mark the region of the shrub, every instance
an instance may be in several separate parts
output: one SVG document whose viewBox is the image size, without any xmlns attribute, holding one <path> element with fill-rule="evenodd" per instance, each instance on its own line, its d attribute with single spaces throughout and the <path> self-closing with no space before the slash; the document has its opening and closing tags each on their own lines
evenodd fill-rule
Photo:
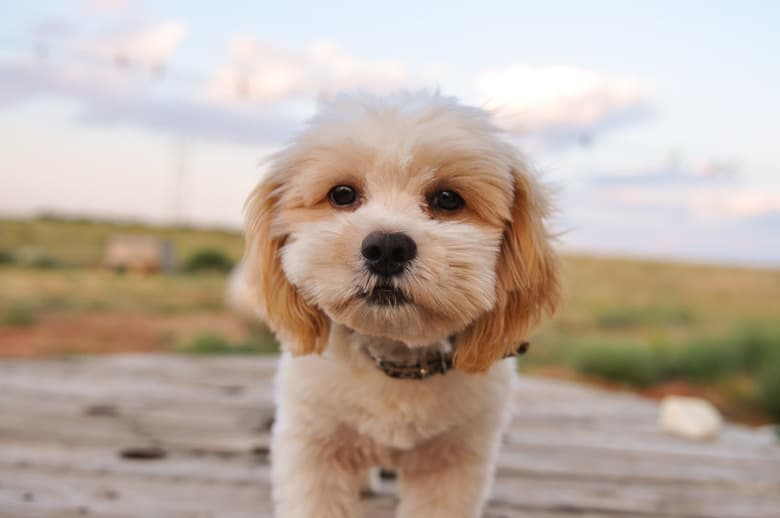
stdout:
<svg viewBox="0 0 780 518">
<path fill-rule="evenodd" d="M 614 344 L 604 345 L 591 344 L 578 346 L 573 352 L 573 364 L 581 372 L 614 381 L 640 387 L 646 387 L 660 380 L 664 373 L 664 359 L 658 350 L 645 346 L 629 344 L 621 345 Z"/>
<path fill-rule="evenodd" d="M 228 272 L 233 268 L 234 263 L 225 253 L 220 250 L 212 248 L 206 248 L 197 251 L 188 258 L 184 265 L 184 270 L 191 272 L 196 272 L 206 270 L 213 270 L 221 272 Z"/>
<path fill-rule="evenodd" d="M 629 308 L 622 308 L 618 309 L 612 309 L 604 311 L 598 315 L 597 320 L 600 327 L 608 329 L 617 329 L 630 328 L 638 325 L 642 323 L 640 316 L 637 311 Z"/>
<path fill-rule="evenodd" d="M 695 314 L 688 308 L 671 305 L 652 305 L 650 306 L 634 308 L 630 307 L 611 308 L 601 312 L 597 317 L 598 325 L 605 329 L 627 329 L 640 326 L 657 325 L 676 325 L 689 324 L 695 320 Z"/>
<path fill-rule="evenodd" d="M 775 350 L 764 364 L 761 371 L 759 379 L 759 396 L 762 404 L 766 412 L 776 421 L 780 422 L 780 350 Z"/>
<path fill-rule="evenodd" d="M 37 321 L 36 315 L 31 309 L 26 306 L 20 305 L 14 305 L 5 310 L 3 317 L 3 323 L 10 326 L 19 327 L 28 327 L 34 325 Z"/>
<path fill-rule="evenodd" d="M 4 265 L 13 264 L 15 261 L 15 256 L 9 251 L 4 249 L 0 249 L 0 265 Z"/>
<path fill-rule="evenodd" d="M 277 353 L 279 350 L 278 345 L 270 332 L 263 329 L 257 329 L 251 333 L 247 339 L 241 342 L 233 342 L 222 336 L 207 333 L 196 336 L 192 341 L 180 349 L 180 352 L 192 354 L 214 355 L 225 354 L 264 354 Z"/>
<path fill-rule="evenodd" d="M 714 381 L 743 370 L 743 353 L 738 344 L 728 341 L 717 341 L 700 339 L 684 345 L 677 350 L 672 360 L 672 375 L 683 379 L 697 381 Z"/>
<path fill-rule="evenodd" d="M 713 381 L 732 375 L 757 373 L 762 365 L 775 350 L 780 349 L 780 334 L 768 330 L 749 327 L 724 338 L 710 338 L 698 339 L 682 345 L 673 357 L 673 375 L 686 379 L 697 381 Z"/>
<path fill-rule="evenodd" d="M 64 265 L 60 260 L 52 256 L 43 254 L 35 257 L 30 261 L 29 265 L 34 268 L 47 270 L 60 268 Z"/>
<path fill-rule="evenodd" d="M 740 360 L 742 368 L 749 373 L 755 373 L 759 371 L 764 361 L 773 355 L 775 351 L 780 350 L 780 332 L 776 329 L 761 329 L 753 327 L 749 327 L 742 330 L 733 337 L 740 354 Z"/>
</svg>

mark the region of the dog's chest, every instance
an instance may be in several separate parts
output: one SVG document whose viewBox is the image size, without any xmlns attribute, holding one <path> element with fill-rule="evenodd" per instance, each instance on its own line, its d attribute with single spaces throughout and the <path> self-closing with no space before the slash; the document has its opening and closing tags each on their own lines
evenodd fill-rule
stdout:
<svg viewBox="0 0 780 518">
<path fill-rule="evenodd" d="M 280 389 L 291 395 L 297 394 L 296 401 L 305 402 L 306 410 L 320 422 L 330 422 L 335 426 L 347 426 L 379 447 L 407 449 L 456 427 L 493 408 L 504 406 L 511 381 L 511 368 L 499 368 L 481 376 L 470 376 L 456 371 L 422 380 L 401 380 L 390 378 L 371 364 L 356 367 L 343 362 L 332 362 L 325 358 L 307 357 L 284 362 Z"/>
</svg>

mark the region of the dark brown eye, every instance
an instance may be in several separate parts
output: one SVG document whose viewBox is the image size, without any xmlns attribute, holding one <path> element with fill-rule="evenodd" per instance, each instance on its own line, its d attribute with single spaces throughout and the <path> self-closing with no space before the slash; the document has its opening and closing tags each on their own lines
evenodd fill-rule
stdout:
<svg viewBox="0 0 780 518">
<path fill-rule="evenodd" d="M 349 206 L 356 202 L 357 198 L 357 191 L 349 185 L 339 185 L 334 187 L 329 191 L 328 196 L 331 203 L 335 206 Z"/>
<path fill-rule="evenodd" d="M 466 204 L 459 194 L 453 191 L 447 190 L 443 190 L 435 193 L 432 198 L 430 203 L 434 208 L 445 211 L 455 211 L 460 209 Z"/>
</svg>

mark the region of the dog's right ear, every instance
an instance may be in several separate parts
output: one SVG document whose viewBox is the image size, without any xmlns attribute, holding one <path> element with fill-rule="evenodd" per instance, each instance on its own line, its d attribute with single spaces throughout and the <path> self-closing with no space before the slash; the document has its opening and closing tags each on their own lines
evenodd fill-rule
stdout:
<svg viewBox="0 0 780 518">
<path fill-rule="evenodd" d="M 322 311 L 308 303 L 286 277 L 281 264 L 281 253 L 287 237 L 278 226 L 277 220 L 281 207 L 284 184 L 278 171 L 271 171 L 252 193 L 246 203 L 245 242 L 244 262 L 247 281 L 258 296 L 261 314 L 287 351 L 294 355 L 302 355 L 322 352 L 327 344 L 329 329 L 329 319 Z"/>
</svg>

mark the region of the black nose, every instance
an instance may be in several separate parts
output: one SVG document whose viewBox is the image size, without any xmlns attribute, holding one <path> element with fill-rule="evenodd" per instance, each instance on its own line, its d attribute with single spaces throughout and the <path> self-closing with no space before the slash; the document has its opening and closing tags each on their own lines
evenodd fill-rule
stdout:
<svg viewBox="0 0 780 518">
<path fill-rule="evenodd" d="M 370 234 L 363 240 L 361 251 L 369 270 L 373 273 L 389 277 L 401 274 L 406 265 L 416 257 L 417 249 L 415 241 L 404 233 L 386 233 L 377 231 Z"/>
</svg>

